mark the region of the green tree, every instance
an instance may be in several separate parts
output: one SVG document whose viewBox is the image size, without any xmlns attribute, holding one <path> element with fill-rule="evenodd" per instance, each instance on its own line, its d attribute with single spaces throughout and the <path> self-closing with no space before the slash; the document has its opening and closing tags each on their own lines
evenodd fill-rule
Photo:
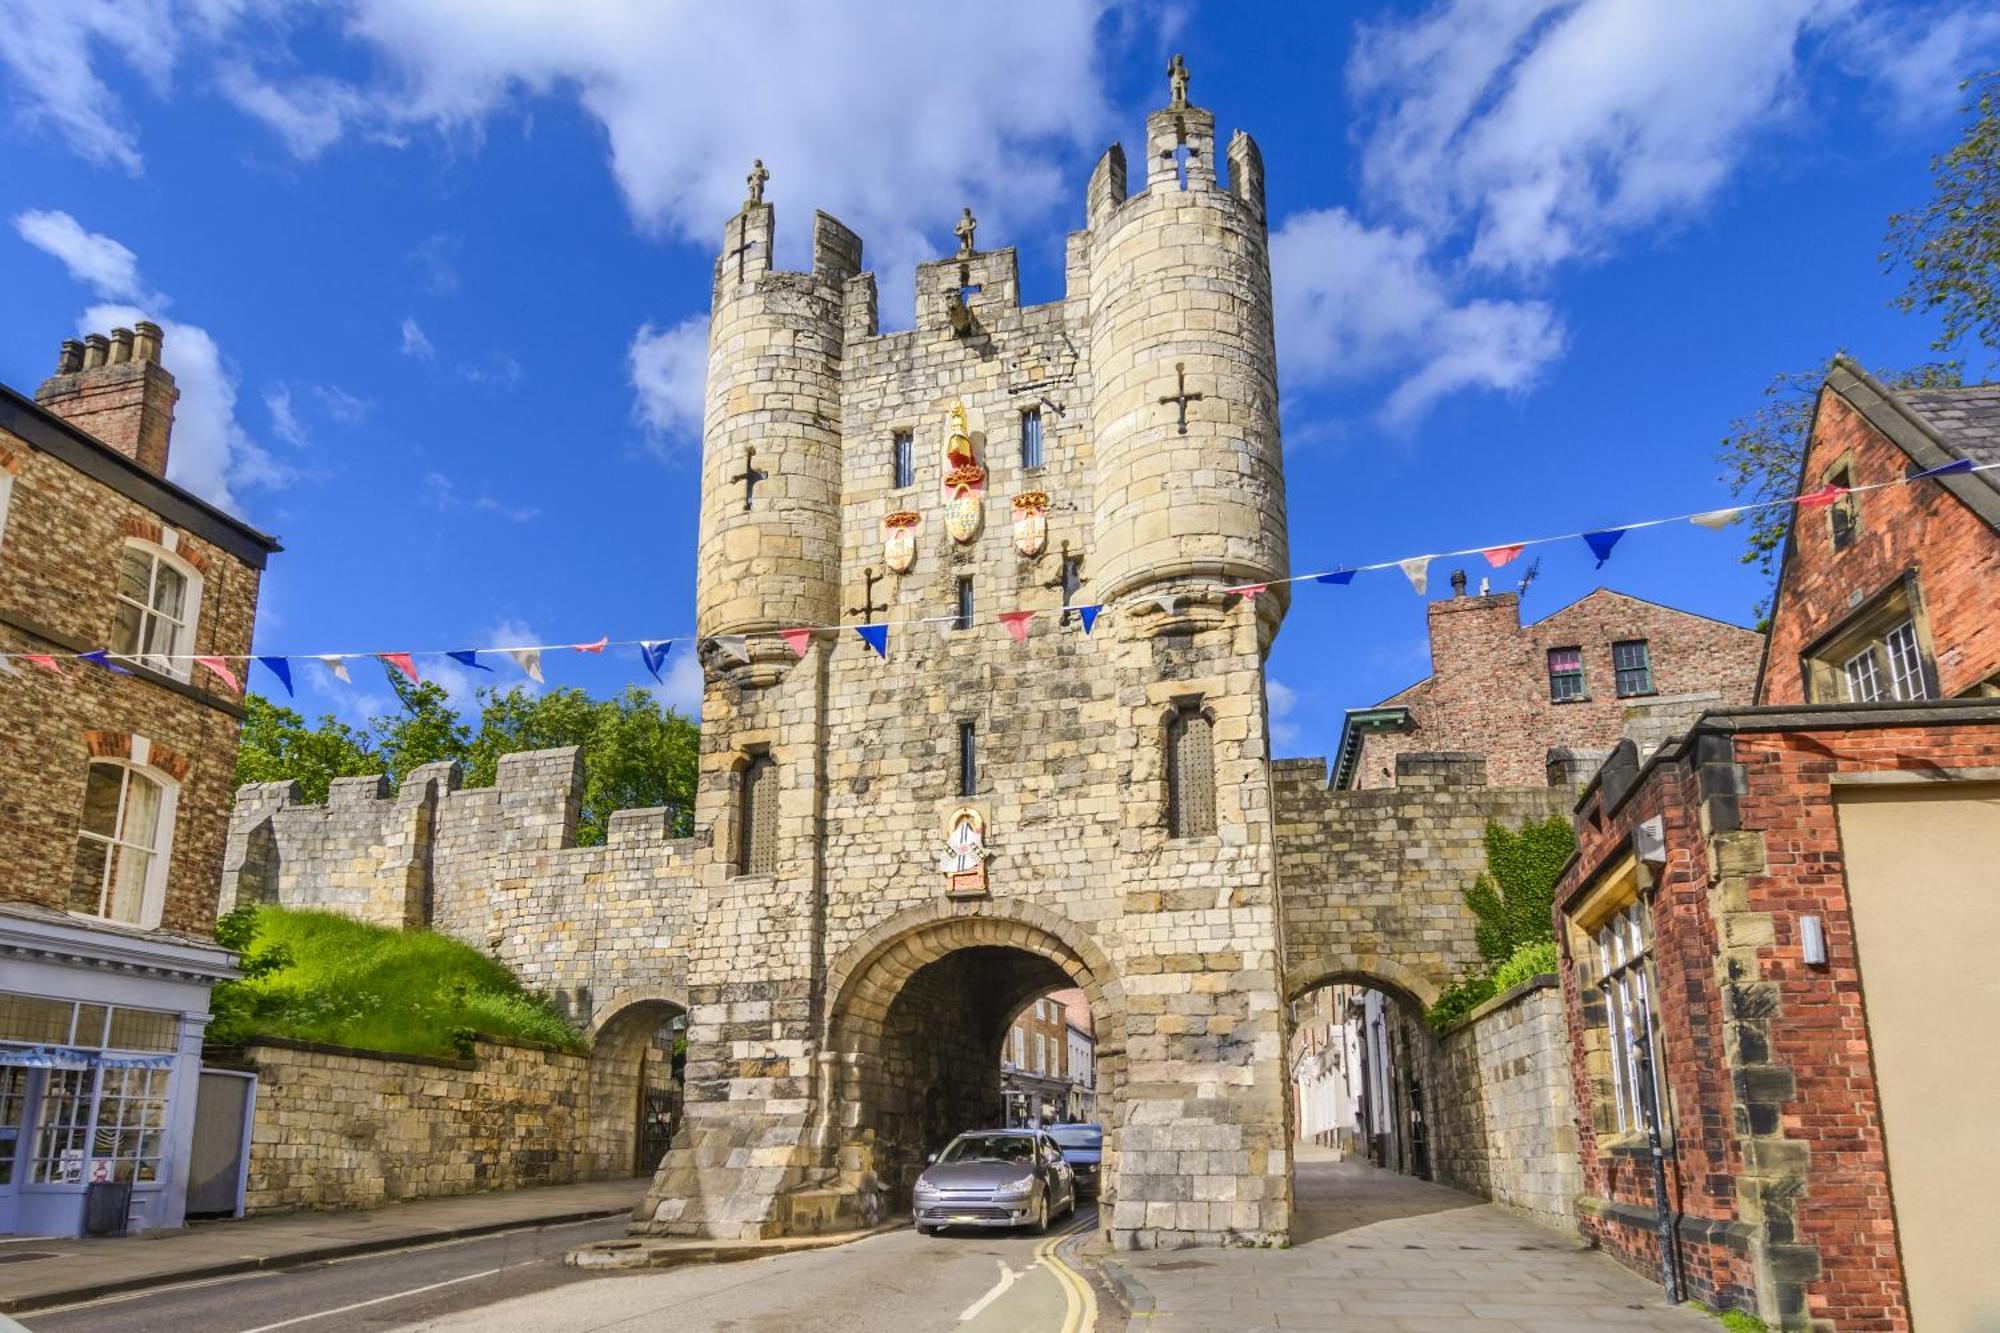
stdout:
<svg viewBox="0 0 2000 1333">
<path fill-rule="evenodd" d="M 253 694 L 245 698 L 245 716 L 239 744 L 236 781 L 238 785 L 254 782 L 297 780 L 307 801 L 316 803 L 325 801 L 332 778 L 383 772 L 384 762 L 366 735 L 343 724 L 331 715 L 324 715 L 316 726 L 308 727 L 300 713 Z"/>
<path fill-rule="evenodd" d="M 1465 901 L 1478 919 L 1474 939 L 1489 972 L 1509 959 L 1521 946 L 1553 939 L 1554 888 L 1564 865 L 1577 848 L 1570 821 L 1559 815 L 1543 821 L 1525 823 L 1517 834 L 1489 819 L 1484 833 L 1488 867 L 1464 893 Z"/>
<path fill-rule="evenodd" d="M 1948 153 L 1932 159 L 1933 196 L 1921 209 L 1891 217 L 1885 261 L 1908 268 L 1910 282 L 1896 304 L 1905 311 L 1936 312 L 1942 325 L 1934 346 L 1946 350 L 1970 335 L 1990 348 L 2000 349 L 2000 71 L 1988 71 L 1960 85 L 1972 97 L 1962 109 L 1968 117 L 1962 137 Z"/>
<path fill-rule="evenodd" d="M 388 677 L 401 706 L 400 713 L 372 718 L 369 725 L 392 780 L 398 785 L 413 769 L 426 763 L 455 760 L 464 761 L 471 741 L 471 732 L 454 709 L 444 688 L 434 681 L 413 682 L 392 671 Z"/>
<path fill-rule="evenodd" d="M 1723 480 L 1740 503 L 1772 507 L 1754 509 L 1739 520 L 1746 527 L 1746 546 L 1741 562 L 1756 566 L 1773 586 L 1793 510 L 1780 502 L 1799 494 L 1802 467 L 1817 395 L 1832 364 L 1831 360 L 1816 369 L 1778 374 L 1763 392 L 1763 404 L 1754 412 L 1731 423 L 1716 455 L 1723 468 Z M 1875 371 L 1876 377 L 1893 389 L 1952 387 L 1961 383 L 1958 362 L 1925 363 L 1907 371 Z M 1760 620 L 1769 612 L 1770 590 L 1755 608 Z"/>
</svg>

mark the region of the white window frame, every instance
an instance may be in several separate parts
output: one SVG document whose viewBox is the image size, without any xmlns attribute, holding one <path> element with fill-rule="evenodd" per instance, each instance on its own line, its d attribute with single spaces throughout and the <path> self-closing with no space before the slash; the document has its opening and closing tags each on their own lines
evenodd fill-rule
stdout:
<svg viewBox="0 0 2000 1333">
<path fill-rule="evenodd" d="M 14 481 L 13 473 L 0 466 L 0 547 L 4 547 Z"/>
<path fill-rule="evenodd" d="M 1640 1036 L 1651 1036 L 1651 1001 L 1647 965 L 1652 952 L 1640 904 L 1632 901 L 1601 924 L 1592 938 L 1598 951 L 1599 975 L 1597 985 L 1605 1004 L 1611 1058 L 1616 1129 L 1621 1133 L 1645 1132 L 1640 1072 L 1637 1052 Z M 1660 1090 L 1660 1062 L 1657 1051 L 1653 1052 L 1654 1102 L 1656 1109 L 1664 1105 Z"/>
<path fill-rule="evenodd" d="M 1882 642 L 1889 665 L 1890 694 L 1898 700 L 1922 700 L 1928 697 L 1921 654 L 1913 618 L 1907 618 L 1884 634 Z"/>
<path fill-rule="evenodd" d="M 121 545 L 113 572 L 114 597 L 117 602 L 140 610 L 138 643 L 131 653 L 114 652 L 114 656 L 182 680 L 189 680 L 193 664 L 189 657 L 194 648 L 204 588 L 201 573 L 166 545 L 130 537 Z M 161 564 L 167 565 L 183 578 L 186 589 L 186 601 L 168 653 L 150 653 L 145 650 L 151 620 L 166 618 L 151 605 Z M 135 602 L 122 592 L 120 567 L 128 551 L 135 551 L 149 558 L 146 604 Z"/>
<path fill-rule="evenodd" d="M 167 774 L 143 762 L 109 757 L 91 757 L 86 766 L 86 784 L 90 769 L 100 765 L 122 770 L 118 802 L 113 819 L 114 836 L 110 837 L 83 828 L 81 812 L 74 842 L 78 847 L 85 838 L 111 847 L 125 847 L 145 851 L 150 855 L 139 915 L 135 921 L 123 921 L 104 912 L 107 883 L 99 883 L 99 912 L 83 912 L 70 905 L 69 914 L 83 919 L 107 921 L 149 930 L 158 927 L 162 918 L 175 829 L 179 784 Z M 153 847 L 121 839 L 131 780 L 135 774 L 158 788 L 160 793 Z M 113 862 L 108 855 L 104 873 L 108 880 Z"/>
<path fill-rule="evenodd" d="M 1876 644 L 1870 643 L 1846 660 L 1842 666 L 1843 686 L 1848 702 L 1873 702 L 1889 697 L 1889 690 L 1876 655 Z"/>
</svg>

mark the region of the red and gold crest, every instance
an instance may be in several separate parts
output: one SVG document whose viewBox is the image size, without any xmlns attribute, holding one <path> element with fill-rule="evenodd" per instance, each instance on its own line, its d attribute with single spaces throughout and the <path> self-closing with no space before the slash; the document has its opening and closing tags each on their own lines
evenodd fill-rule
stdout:
<svg viewBox="0 0 2000 1333">
<path fill-rule="evenodd" d="M 983 496 L 986 474 L 977 462 L 963 402 L 953 402 L 949 415 L 950 427 L 944 453 L 943 479 L 946 529 L 953 540 L 962 545 L 977 538 L 983 519 Z"/>
<path fill-rule="evenodd" d="M 882 521 L 882 532 L 886 564 L 894 573 L 904 574 L 912 567 L 917 553 L 917 540 L 922 521 L 921 515 L 911 511 L 900 511 L 886 516 Z"/>
<path fill-rule="evenodd" d="M 1036 557 L 1045 549 L 1048 536 L 1047 513 L 1050 501 L 1047 492 L 1032 491 L 1015 496 L 1012 500 L 1014 545 L 1021 556 L 1031 558 Z"/>
</svg>

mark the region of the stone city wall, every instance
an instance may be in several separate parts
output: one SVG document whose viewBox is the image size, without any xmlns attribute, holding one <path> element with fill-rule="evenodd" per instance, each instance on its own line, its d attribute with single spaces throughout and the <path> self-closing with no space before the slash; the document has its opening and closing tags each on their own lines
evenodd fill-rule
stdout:
<svg viewBox="0 0 2000 1333">
<path fill-rule="evenodd" d="M 691 881 L 693 840 L 669 837 L 669 811 L 660 808 L 616 812 L 603 846 L 574 846 L 582 786 L 579 751 L 570 748 L 505 756 L 492 788 L 463 789 L 456 764 L 431 764 L 412 770 L 392 797 L 381 777 L 337 779 L 324 806 L 304 805 L 294 783 L 251 784 L 241 790 L 229 834 L 222 893 L 223 908 L 250 901 L 335 911 L 394 928 L 430 927 L 486 951 L 515 971 L 529 988 L 550 993 L 578 1026 L 593 1029 L 629 999 L 669 1000 L 684 1008 L 686 890 Z"/>
<path fill-rule="evenodd" d="M 1582 1190 L 1575 1107 L 1568 1062 L 1569 1047 L 1562 994 L 1555 976 L 1539 976 L 1491 1000 L 1440 1039 L 1432 1059 L 1429 1086 L 1435 1178 L 1567 1231 L 1576 1229 L 1574 1202 Z"/>
<path fill-rule="evenodd" d="M 247 1045 L 242 1059 L 259 1073 L 244 1210 L 251 1213 L 304 1209 L 372 1208 L 393 1201 L 624 1176 L 632 1172 L 632 1114 L 607 1119 L 595 1094 L 591 1057 L 540 1047 L 477 1039 L 471 1059 L 435 1059 L 269 1039 Z"/>
</svg>

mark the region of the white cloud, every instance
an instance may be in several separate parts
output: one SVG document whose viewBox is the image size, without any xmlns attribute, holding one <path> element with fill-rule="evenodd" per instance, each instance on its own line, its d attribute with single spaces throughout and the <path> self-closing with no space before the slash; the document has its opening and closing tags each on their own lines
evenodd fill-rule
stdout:
<svg viewBox="0 0 2000 1333">
<path fill-rule="evenodd" d="M 1461 298 L 1434 258 L 1428 240 L 1414 229 L 1367 225 L 1342 208 L 1293 214 L 1271 237 L 1278 362 L 1288 379 L 1317 383 L 1394 374 L 1398 381 L 1384 408 L 1384 417 L 1397 425 L 1414 421 L 1442 396 L 1465 388 L 1524 391 L 1563 349 L 1561 320 L 1544 301 Z"/>
<path fill-rule="evenodd" d="M 452 707 L 471 720 L 476 719 L 478 708 L 477 692 L 484 687 L 504 692 L 517 686 L 530 694 L 540 693 L 542 687 L 519 671 L 503 652 L 480 652 L 478 667 L 469 667 L 445 657 L 426 661 L 421 668 L 425 677 L 444 688 Z M 544 641 L 532 627 L 518 620 L 504 619 L 465 645 L 469 648 L 532 646 Z"/>
<path fill-rule="evenodd" d="M 1889 95 L 1897 117 L 1906 124 L 1918 124 L 1950 115 L 1967 99 L 1960 85 L 1969 77 L 2000 63 L 2000 10 L 1987 5 L 1964 4 L 1873 11 L 1855 23 L 1844 44 L 1844 63 L 1856 74 L 1876 79 Z"/>
<path fill-rule="evenodd" d="M 238 380 L 211 334 L 201 327 L 164 318 L 162 362 L 174 375 L 179 389 L 167 477 L 220 507 L 233 511 L 238 507 L 238 488 L 281 486 L 291 481 L 294 473 L 278 463 L 248 433 L 236 418 Z M 88 308 L 78 321 L 79 332 L 101 331 L 112 326 L 129 326 L 145 314 L 132 306 L 103 304 Z"/>
<path fill-rule="evenodd" d="M 413 316 L 406 316 L 400 323 L 401 355 L 426 362 L 433 361 L 436 355 L 435 347 Z"/>
<path fill-rule="evenodd" d="M 1532 273 L 1571 258 L 1598 255 L 1623 231 L 1687 213 L 1705 203 L 1742 158 L 1753 135 L 1792 108 L 1801 39 L 1845 17 L 1856 0 L 1760 0 L 1756 3 L 1687 4 L 1680 0 L 1444 0 L 1411 19 L 1364 26 L 1349 68 L 1350 84 L 1363 106 L 1380 117 L 1364 133 L 1364 179 L 1374 196 L 1390 201 L 1415 224 L 1435 233 L 1471 229 L 1471 262 L 1487 269 Z"/>
<path fill-rule="evenodd" d="M 281 383 L 265 387 L 263 396 L 266 408 L 271 420 L 272 430 L 277 437 L 295 447 L 303 447 L 310 440 L 294 409 L 290 388 Z"/>
<path fill-rule="evenodd" d="M 664 706 L 696 720 L 700 719 L 704 689 L 704 675 L 691 643 L 677 642 L 673 647 L 661 685 L 655 687 L 654 692 Z"/>
<path fill-rule="evenodd" d="M 12 76 L 12 99 L 19 114 L 29 122 L 50 129 L 83 159 L 139 174 L 143 164 L 135 133 L 126 123 L 122 107 L 93 62 L 98 52 L 108 52 L 141 76 L 155 92 L 165 92 L 176 59 L 180 33 L 168 0 L 129 0 L 125 3 L 66 4 L 40 0 L 0 0 L 0 58 Z"/>
<path fill-rule="evenodd" d="M 72 215 L 59 210 L 27 210 L 14 217 L 14 227 L 26 242 L 63 262 L 72 279 L 89 287 L 99 299 L 157 307 L 166 304 L 164 298 L 149 290 L 140 277 L 137 256 L 132 250 L 108 235 L 87 231 Z"/>
<path fill-rule="evenodd" d="M 1292 746 L 1300 738 L 1300 727 L 1289 719 L 1297 704 L 1298 696 L 1296 691 L 1274 678 L 1266 678 L 1266 696 L 1273 746 Z"/>
<path fill-rule="evenodd" d="M 355 88 L 326 77 L 300 77 L 283 86 L 261 79 L 248 64 L 227 61 L 217 70 L 217 86 L 228 101 L 276 131 L 294 156 L 309 161 L 340 139 L 350 121 L 366 110 L 366 100 Z"/>
<path fill-rule="evenodd" d="M 481 512 L 492 513 L 511 522 L 524 523 L 538 518 L 542 512 L 539 508 L 528 506 L 514 506 L 501 501 L 483 490 L 469 501 L 461 497 L 454 482 L 443 473 L 433 470 L 424 476 L 423 485 L 431 505 L 442 513 L 467 507 Z"/>
<path fill-rule="evenodd" d="M 664 330 L 646 322 L 636 332 L 628 350 L 628 375 L 635 394 L 633 414 L 656 445 L 698 442 L 703 418 L 708 348 L 708 317 L 698 314 Z"/>
<path fill-rule="evenodd" d="M 366 420 L 375 405 L 372 401 L 349 392 L 337 385 L 316 385 L 311 386 L 313 394 L 328 417 L 341 425 L 356 425 Z"/>
</svg>

